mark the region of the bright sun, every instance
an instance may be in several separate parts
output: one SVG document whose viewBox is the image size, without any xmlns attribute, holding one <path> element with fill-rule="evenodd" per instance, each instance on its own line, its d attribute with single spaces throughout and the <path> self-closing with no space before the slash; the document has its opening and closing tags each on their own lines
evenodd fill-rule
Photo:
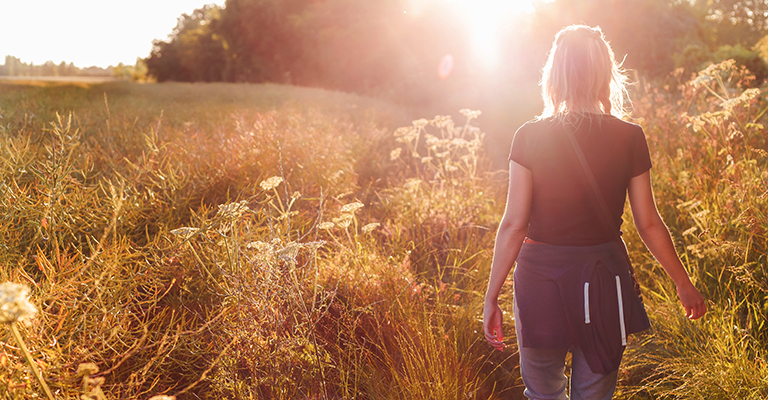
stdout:
<svg viewBox="0 0 768 400">
<path fill-rule="evenodd" d="M 500 25 L 504 18 L 510 15 L 531 11 L 534 0 L 446 0 L 458 4 L 464 9 L 473 34 L 472 42 L 478 59 L 488 66 L 494 66 L 498 62 L 500 41 L 499 35 Z"/>
</svg>

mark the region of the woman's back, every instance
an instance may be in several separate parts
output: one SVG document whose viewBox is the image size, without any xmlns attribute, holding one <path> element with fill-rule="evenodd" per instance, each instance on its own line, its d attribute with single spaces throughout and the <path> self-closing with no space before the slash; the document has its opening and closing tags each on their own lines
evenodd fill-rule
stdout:
<svg viewBox="0 0 768 400">
<path fill-rule="evenodd" d="M 562 118 L 553 117 L 534 120 L 522 126 L 515 135 L 509 159 L 530 170 L 533 178 L 533 188 L 528 235 L 531 239 L 550 244 L 572 246 L 588 246 L 607 242 L 618 237 L 627 189 L 630 179 L 641 174 L 651 168 L 651 161 L 643 131 L 639 126 L 618 119 L 607 114 L 588 114 L 576 120 L 575 124 L 564 123 Z M 585 174 L 582 166 L 568 137 L 569 131 L 573 132 L 597 181 L 616 228 L 609 228 L 601 216 L 603 211 Z"/>
</svg>

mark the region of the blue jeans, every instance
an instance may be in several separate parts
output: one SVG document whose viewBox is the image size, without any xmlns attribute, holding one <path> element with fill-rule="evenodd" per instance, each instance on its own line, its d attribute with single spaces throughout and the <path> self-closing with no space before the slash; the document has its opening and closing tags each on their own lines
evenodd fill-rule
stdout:
<svg viewBox="0 0 768 400">
<path fill-rule="evenodd" d="M 568 400 L 569 396 L 566 393 L 568 379 L 565 374 L 566 362 L 566 354 L 570 351 L 572 355 L 570 388 L 570 400 L 610 400 L 615 390 L 618 376 L 618 370 L 606 375 L 593 373 L 586 361 L 582 352 L 577 346 L 570 349 L 551 349 L 523 348 L 522 344 L 518 341 L 520 360 L 520 369 L 522 378 L 526 388 L 523 394 L 530 400 Z M 515 318 L 515 329 L 518 330 L 519 319 Z M 517 306 L 515 301 L 514 313 L 518 314 Z"/>
</svg>

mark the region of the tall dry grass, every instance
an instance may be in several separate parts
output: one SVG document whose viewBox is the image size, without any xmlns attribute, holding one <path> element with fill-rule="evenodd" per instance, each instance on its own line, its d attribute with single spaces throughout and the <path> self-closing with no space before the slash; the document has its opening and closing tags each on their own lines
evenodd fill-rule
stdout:
<svg viewBox="0 0 768 400">
<path fill-rule="evenodd" d="M 0 95 L 0 263 L 0 280 L 28 284 L 39 313 L 33 324 L 18 326 L 45 380 L 59 399 L 147 398 L 162 393 L 180 398 L 339 399 L 482 399 L 523 398 L 514 345 L 501 354 L 483 343 L 480 316 L 496 227 L 504 205 L 505 173 L 491 170 L 474 111 L 462 110 L 459 123 L 446 116 L 416 120 L 394 106 L 346 94 L 271 85 L 131 85 L 122 83 L 89 87 L 4 87 Z M 668 86 L 638 86 L 635 115 L 646 130 L 654 161 L 654 186 L 659 208 L 694 279 L 710 300 L 711 311 L 703 320 L 691 323 L 682 317 L 675 292 L 632 228 L 625 235 L 642 284 L 654 331 L 634 341 L 624 361 L 619 398 L 761 398 L 766 396 L 766 245 L 765 218 L 767 185 L 765 120 L 768 102 L 761 88 L 752 88 L 749 74 L 726 63 L 707 69 L 690 81 L 676 75 Z M 6 328 L 0 334 L 0 397 L 10 399 L 40 396 L 40 389 Z M 511 304 L 510 285 L 501 294 Z"/>
<path fill-rule="evenodd" d="M 671 230 L 679 251 L 695 282 L 708 298 L 710 311 L 701 321 L 689 322 L 682 316 L 675 291 L 651 257 L 639 248 L 636 234 L 631 237 L 633 255 L 648 291 L 647 302 L 654 330 L 629 357 L 625 392 L 641 398 L 662 398 L 755 399 L 768 397 L 768 369 L 766 365 L 768 278 L 766 274 L 768 187 L 768 140 L 765 131 L 768 100 L 763 87 L 753 87 L 753 77 L 745 70 L 728 61 L 707 67 L 689 80 L 677 73 L 662 87 L 645 86 L 638 89 L 635 114 L 646 130 L 654 161 L 654 188 L 659 208 Z"/>
<path fill-rule="evenodd" d="M 405 119 L 403 111 L 374 101 L 344 94 L 269 85 L 108 85 L 91 87 L 7 87 L 0 96 L 0 124 L 2 189 L 0 233 L 4 247 L 0 280 L 28 284 L 40 312 L 34 324 L 21 328 L 37 363 L 55 395 L 60 398 L 148 398 L 159 393 L 184 398 L 491 398 L 505 391 L 503 383 L 516 381 L 510 355 L 493 354 L 476 334 L 493 228 L 499 212 L 497 180 L 481 156 L 481 133 L 468 122 L 457 130 L 448 116 L 416 122 L 427 144 L 396 159 L 390 152 L 399 145 L 390 132 Z M 2 331 L 0 397 L 31 398 L 38 390 L 20 355 Z"/>
</svg>

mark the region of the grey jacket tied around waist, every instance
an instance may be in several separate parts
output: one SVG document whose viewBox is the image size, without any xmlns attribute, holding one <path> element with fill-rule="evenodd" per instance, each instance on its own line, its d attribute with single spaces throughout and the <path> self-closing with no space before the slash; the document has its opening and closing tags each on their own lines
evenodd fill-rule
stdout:
<svg viewBox="0 0 768 400">
<path fill-rule="evenodd" d="M 635 291 L 629 272 L 629 263 L 623 243 L 618 240 L 594 246 L 560 246 L 524 243 L 518 257 L 514 275 L 515 300 L 519 311 L 516 321 L 522 346 L 532 348 L 568 348 L 576 346 L 581 348 L 593 372 L 605 374 L 618 368 L 628 335 L 650 328 L 649 320 L 642 304 Z"/>
</svg>

